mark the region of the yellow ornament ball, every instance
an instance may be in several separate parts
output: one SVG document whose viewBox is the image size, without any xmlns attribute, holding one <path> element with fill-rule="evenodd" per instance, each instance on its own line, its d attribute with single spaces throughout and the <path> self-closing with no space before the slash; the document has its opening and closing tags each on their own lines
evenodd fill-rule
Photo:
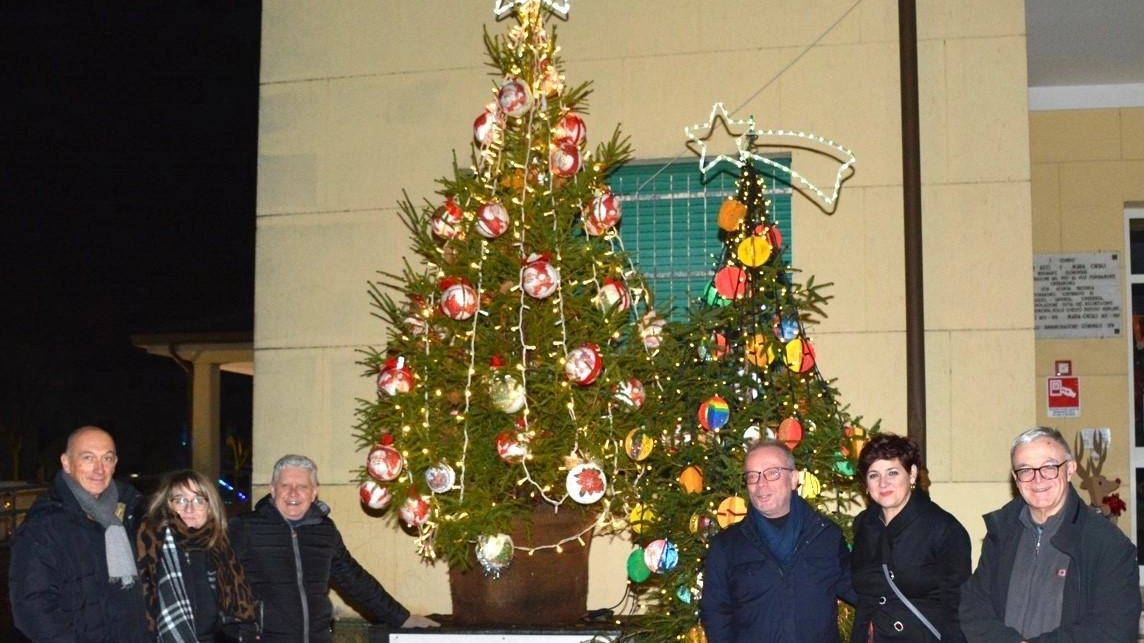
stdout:
<svg viewBox="0 0 1144 643">
<path fill-rule="evenodd" d="M 770 364 L 776 359 L 777 355 L 774 347 L 774 343 L 765 333 L 758 333 L 747 340 L 745 348 L 745 356 L 748 362 L 757 367 L 764 367 Z"/>
<path fill-rule="evenodd" d="M 689 629 L 686 635 L 686 641 L 689 643 L 708 643 L 708 640 L 706 636 L 705 631 L 701 625 L 696 625 Z"/>
<path fill-rule="evenodd" d="M 816 498 L 820 495 L 822 486 L 820 480 L 811 472 L 803 470 L 799 472 L 799 483 L 798 492 L 801 497 L 806 500 L 812 500 Z"/>
<path fill-rule="evenodd" d="M 647 431 L 641 428 L 637 428 L 629 431 L 624 440 L 624 447 L 625 451 L 629 457 L 636 461 L 643 461 L 649 456 L 654 447 L 654 441 Z"/>
<path fill-rule="evenodd" d="M 632 533 L 637 535 L 641 534 L 655 522 L 655 515 L 651 508 L 638 503 L 632 509 L 629 515 L 629 522 Z"/>
<path fill-rule="evenodd" d="M 773 247 L 767 237 L 762 235 L 756 236 L 753 235 L 745 239 L 738 245 L 737 252 L 737 257 L 740 262 L 749 267 L 758 267 L 766 263 L 769 259 L 772 253 Z"/>
<path fill-rule="evenodd" d="M 720 527 L 724 529 L 743 520 L 747 514 L 747 507 L 746 502 L 742 497 L 736 496 L 732 496 L 723 500 L 720 504 L 717 511 L 716 519 Z"/>
<path fill-rule="evenodd" d="M 746 216 L 747 210 L 746 205 L 734 199 L 727 199 L 722 203 L 717 219 L 717 223 L 721 230 L 732 232 L 739 228 Z"/>
<path fill-rule="evenodd" d="M 692 465 L 685 468 L 678 477 L 678 481 L 686 493 L 699 493 L 703 490 L 704 478 L 702 470 L 698 467 Z"/>
</svg>

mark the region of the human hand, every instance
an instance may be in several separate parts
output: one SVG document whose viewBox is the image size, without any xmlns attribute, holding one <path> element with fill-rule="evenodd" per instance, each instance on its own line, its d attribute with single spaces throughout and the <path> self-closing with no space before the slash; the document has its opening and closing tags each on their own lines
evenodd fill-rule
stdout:
<svg viewBox="0 0 1144 643">
<path fill-rule="evenodd" d="M 400 627 L 405 628 L 432 628 L 439 627 L 441 624 L 425 616 L 413 614 L 411 614 Z"/>
</svg>

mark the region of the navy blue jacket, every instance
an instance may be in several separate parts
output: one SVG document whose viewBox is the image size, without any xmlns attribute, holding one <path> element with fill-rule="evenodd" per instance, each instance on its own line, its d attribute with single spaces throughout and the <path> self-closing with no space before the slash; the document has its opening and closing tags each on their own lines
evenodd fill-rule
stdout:
<svg viewBox="0 0 1144 643">
<path fill-rule="evenodd" d="M 821 643 L 838 641 L 837 602 L 839 598 L 852 604 L 857 601 L 851 585 L 850 553 L 841 530 L 797 495 L 792 495 L 792 513 L 798 511 L 802 526 L 790 566 L 784 569 L 763 541 L 750 516 L 713 537 L 705 560 L 703 593 L 700 608 L 701 620 L 709 643 Z"/>
<path fill-rule="evenodd" d="M 334 522 L 328 517 L 329 507 L 320 501 L 314 503 L 298 525 L 294 527 L 280 514 L 269 495 L 258 502 L 254 511 L 237 517 L 230 522 L 230 540 L 256 598 L 264 603 L 262 643 L 329 643 L 332 639 L 333 608 L 328 593 L 331 585 L 351 604 L 366 611 L 367 615 L 394 626 L 399 626 L 409 617 L 409 612 L 386 592 L 380 583 L 354 559 L 346 547 Z"/>
<path fill-rule="evenodd" d="M 1085 505 L 1070 484 L 1063 522 L 1050 542 L 1070 559 L 1065 585 L 1060 627 L 1028 640 L 1037 643 L 1135 643 L 1141 607 L 1135 546 L 1114 524 Z M 1005 624 L 1005 614 L 1011 574 L 1023 526 L 1018 520 L 1026 502 L 1020 496 L 1000 509 L 984 516 L 987 531 L 977 569 L 963 587 L 960 609 L 961 625 L 967 639 L 975 643 L 1015 643 L 1024 640 L 1020 633 Z"/>
<path fill-rule="evenodd" d="M 141 585 L 137 582 L 128 589 L 109 581 L 103 526 L 86 515 L 59 471 L 46 494 L 36 500 L 13 539 L 9 575 L 10 600 L 15 626 L 30 639 L 39 643 L 133 643 L 153 640 L 147 630 Z M 123 521 L 132 544 L 137 521 L 142 516 L 141 497 L 133 487 L 114 480 L 124 510 Z"/>
</svg>

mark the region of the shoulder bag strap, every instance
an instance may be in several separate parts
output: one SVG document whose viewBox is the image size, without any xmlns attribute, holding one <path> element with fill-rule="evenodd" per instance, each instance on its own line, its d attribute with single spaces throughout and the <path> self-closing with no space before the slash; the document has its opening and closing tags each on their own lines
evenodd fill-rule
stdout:
<svg viewBox="0 0 1144 643">
<path fill-rule="evenodd" d="M 920 612 L 912 602 L 908 600 L 895 584 L 888 569 L 887 564 L 883 563 L 882 568 L 886 579 L 890 587 L 896 595 L 902 602 L 939 641 L 942 639 L 941 635 L 931 622 Z"/>
</svg>

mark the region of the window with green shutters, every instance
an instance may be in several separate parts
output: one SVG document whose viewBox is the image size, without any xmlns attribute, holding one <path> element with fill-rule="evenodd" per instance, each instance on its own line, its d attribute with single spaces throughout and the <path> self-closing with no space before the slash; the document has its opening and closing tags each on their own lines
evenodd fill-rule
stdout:
<svg viewBox="0 0 1144 643">
<path fill-rule="evenodd" d="M 692 301 L 701 297 L 714 272 L 723 252 L 716 220 L 721 203 L 735 194 L 737 168 L 729 164 L 720 165 L 721 171 L 703 177 L 694 159 L 679 159 L 665 162 L 631 162 L 609 176 L 608 183 L 622 201 L 622 218 L 620 234 L 624 247 L 634 258 L 637 267 L 644 275 L 655 294 L 656 309 L 664 314 L 670 304 L 672 319 L 682 319 Z M 774 169 L 764 165 L 759 168 L 766 178 L 771 218 L 777 222 L 784 239 L 783 261 L 790 265 L 792 259 L 791 206 L 791 189 L 787 184 L 774 179 Z M 790 157 L 775 157 L 776 161 L 790 167 Z"/>
</svg>

